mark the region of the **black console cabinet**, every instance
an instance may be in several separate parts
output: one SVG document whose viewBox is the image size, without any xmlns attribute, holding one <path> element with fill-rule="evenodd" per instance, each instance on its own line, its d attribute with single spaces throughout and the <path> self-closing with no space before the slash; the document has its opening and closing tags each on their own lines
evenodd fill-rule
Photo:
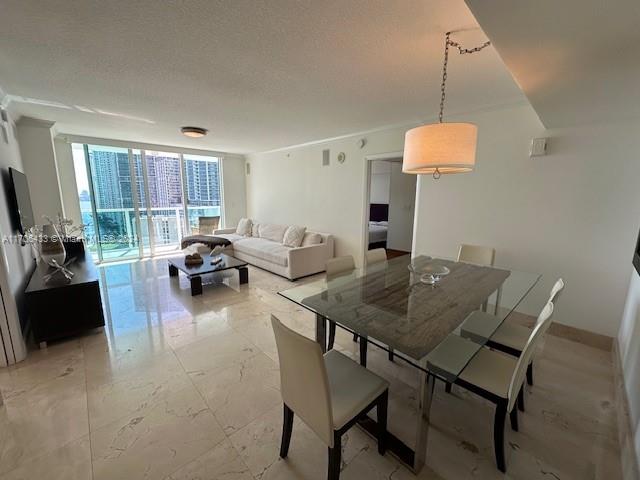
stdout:
<svg viewBox="0 0 640 480">
<path fill-rule="evenodd" d="M 42 263 L 37 266 L 26 289 L 26 300 L 32 332 L 35 340 L 42 348 L 48 341 L 76 334 L 86 330 L 104 326 L 104 318 L 98 278 L 98 273 L 89 253 L 80 252 L 75 256 L 75 260 L 66 267 L 75 274 L 71 281 L 67 281 L 61 273 L 57 273 L 48 283 L 44 283 L 44 276 L 51 271 L 50 267 Z"/>
</svg>

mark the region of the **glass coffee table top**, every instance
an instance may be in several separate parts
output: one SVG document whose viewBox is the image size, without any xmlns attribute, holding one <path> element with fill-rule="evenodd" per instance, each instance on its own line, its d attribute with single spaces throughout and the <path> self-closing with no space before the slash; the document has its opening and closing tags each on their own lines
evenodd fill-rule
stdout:
<svg viewBox="0 0 640 480">
<path fill-rule="evenodd" d="M 189 265 L 185 264 L 185 256 L 177 257 L 168 259 L 168 263 L 184 273 L 188 276 L 200 275 L 217 272 L 233 268 L 247 267 L 248 263 L 234 257 L 224 254 L 220 254 L 213 257 L 210 255 L 203 255 L 203 263 L 198 265 Z M 214 258 L 219 258 L 222 260 L 218 263 L 212 263 Z"/>
</svg>

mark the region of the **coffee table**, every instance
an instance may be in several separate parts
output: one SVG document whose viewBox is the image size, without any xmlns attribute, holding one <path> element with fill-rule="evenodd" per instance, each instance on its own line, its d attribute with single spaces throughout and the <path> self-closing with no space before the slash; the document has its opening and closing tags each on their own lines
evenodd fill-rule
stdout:
<svg viewBox="0 0 640 480">
<path fill-rule="evenodd" d="M 213 266 L 211 263 L 212 259 L 211 255 L 203 255 L 203 263 L 198 265 L 185 265 L 185 256 L 168 259 L 169 273 L 170 277 L 177 277 L 180 270 L 189 278 L 191 286 L 191 295 L 193 296 L 202 294 L 202 275 L 219 272 L 230 269 L 238 269 L 240 285 L 248 283 L 248 274 L 247 263 L 236 258 L 225 254 L 220 254 L 212 258 L 219 257 L 223 260 Z"/>
</svg>

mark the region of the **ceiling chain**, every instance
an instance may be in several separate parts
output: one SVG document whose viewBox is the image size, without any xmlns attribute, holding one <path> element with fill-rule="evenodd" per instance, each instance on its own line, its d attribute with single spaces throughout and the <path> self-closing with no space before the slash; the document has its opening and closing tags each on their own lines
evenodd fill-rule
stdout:
<svg viewBox="0 0 640 480">
<path fill-rule="evenodd" d="M 449 48 L 453 47 L 457 49 L 459 54 L 470 54 L 478 52 L 482 50 L 490 45 L 490 41 L 487 41 L 476 47 L 468 49 L 469 48 L 463 48 L 461 44 L 450 39 L 451 32 L 447 32 L 446 35 L 444 56 L 441 89 L 441 97 L 439 115 L 439 123 L 443 123 L 443 116 L 446 93 L 446 88 L 447 72 L 449 53 Z"/>
</svg>

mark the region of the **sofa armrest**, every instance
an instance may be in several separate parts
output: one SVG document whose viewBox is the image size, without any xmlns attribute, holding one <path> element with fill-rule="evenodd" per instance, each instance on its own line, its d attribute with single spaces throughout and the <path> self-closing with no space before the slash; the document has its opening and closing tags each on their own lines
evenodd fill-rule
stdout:
<svg viewBox="0 0 640 480">
<path fill-rule="evenodd" d="M 326 261 L 333 257 L 333 252 L 329 245 L 323 244 L 310 245 L 302 247 L 292 248 L 288 251 L 288 262 L 290 273 L 292 279 L 298 278 L 320 272 L 325 271 Z"/>
<path fill-rule="evenodd" d="M 213 231 L 213 235 L 222 234 L 231 234 L 236 232 L 236 228 L 234 226 L 233 228 L 219 229 Z"/>
</svg>

